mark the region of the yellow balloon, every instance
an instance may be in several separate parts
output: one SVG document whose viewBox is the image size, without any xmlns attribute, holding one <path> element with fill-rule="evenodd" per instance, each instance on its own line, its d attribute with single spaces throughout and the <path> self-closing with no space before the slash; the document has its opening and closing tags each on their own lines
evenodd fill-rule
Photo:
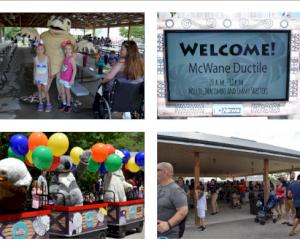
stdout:
<svg viewBox="0 0 300 250">
<path fill-rule="evenodd" d="M 129 160 L 128 159 L 127 168 L 130 172 L 135 173 L 139 171 L 140 169 L 140 167 L 136 165 L 135 160 L 135 156 L 131 156 Z"/>
<path fill-rule="evenodd" d="M 30 163 L 32 164 L 32 151 L 28 151 L 27 155 L 26 153 L 26 158 L 29 162 Z"/>
<path fill-rule="evenodd" d="M 78 147 L 73 147 L 70 153 L 70 156 L 72 160 L 75 165 L 79 164 L 80 160 L 80 157 L 84 151 L 82 148 Z"/>
<path fill-rule="evenodd" d="M 69 145 L 69 141 L 67 136 L 63 133 L 56 133 L 52 135 L 51 136 L 48 141 L 48 146 L 54 156 L 60 156 L 64 154 L 68 149 Z"/>
</svg>

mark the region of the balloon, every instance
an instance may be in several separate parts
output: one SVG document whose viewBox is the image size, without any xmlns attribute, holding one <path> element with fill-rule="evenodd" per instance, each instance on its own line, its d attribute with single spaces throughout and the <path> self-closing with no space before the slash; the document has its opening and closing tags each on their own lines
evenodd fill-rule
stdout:
<svg viewBox="0 0 300 250">
<path fill-rule="evenodd" d="M 52 171 L 53 171 L 59 166 L 60 162 L 60 157 L 54 157 L 53 161 L 50 167 L 47 171 L 51 172 Z"/>
<path fill-rule="evenodd" d="M 80 158 L 81 154 L 85 151 L 82 148 L 78 147 L 73 147 L 70 153 L 70 156 L 72 160 L 75 165 L 78 165 L 80 161 Z"/>
<path fill-rule="evenodd" d="M 47 146 L 48 144 L 48 139 L 46 135 L 44 133 L 40 132 L 32 132 L 28 139 L 28 146 L 30 151 L 33 151 L 36 147 L 41 146 Z"/>
<path fill-rule="evenodd" d="M 115 151 L 115 155 L 116 153 L 122 160 L 125 156 L 121 150 L 116 149 Z"/>
<path fill-rule="evenodd" d="M 105 146 L 108 152 L 108 155 L 116 153 L 115 152 L 115 148 L 110 144 L 105 144 Z"/>
<path fill-rule="evenodd" d="M 25 157 L 23 156 L 22 156 L 15 154 L 11 148 L 10 146 L 8 149 L 7 155 L 8 153 L 8 157 L 13 158 L 19 159 L 20 160 L 24 162 L 25 161 Z"/>
<path fill-rule="evenodd" d="M 133 173 L 135 173 L 139 171 L 140 169 L 140 167 L 136 165 L 135 160 L 135 156 L 131 156 L 129 160 L 128 161 L 127 166 L 127 170 L 128 170 Z"/>
<path fill-rule="evenodd" d="M 108 151 L 104 144 L 100 143 L 97 143 L 93 145 L 91 151 L 92 158 L 94 161 L 99 163 L 104 162 L 108 155 Z"/>
<path fill-rule="evenodd" d="M 106 170 L 104 162 L 102 163 L 101 163 L 99 168 L 98 173 L 103 174 L 109 173 L 106 171 Z"/>
<path fill-rule="evenodd" d="M 34 167 L 32 163 L 30 163 L 26 158 L 25 160 L 25 164 L 30 167 Z"/>
<path fill-rule="evenodd" d="M 78 167 L 74 164 L 73 163 L 71 168 L 70 171 L 73 171 Z"/>
<path fill-rule="evenodd" d="M 116 154 L 113 154 L 109 155 L 105 161 L 105 167 L 108 172 L 113 172 L 121 168 L 122 166 L 122 159 Z"/>
<path fill-rule="evenodd" d="M 10 139 L 10 143 L 9 144 L 11 148 L 16 155 L 23 156 L 28 152 L 28 141 L 27 137 L 22 134 L 15 134 L 17 135 L 13 135 Z"/>
<path fill-rule="evenodd" d="M 93 173 L 96 173 L 97 172 L 99 167 L 99 163 L 94 161 L 91 156 L 88 161 L 88 163 L 87 170 Z"/>
<path fill-rule="evenodd" d="M 32 164 L 32 151 L 28 151 L 28 152 L 25 157 L 28 162 Z"/>
<path fill-rule="evenodd" d="M 48 147 L 44 146 L 38 146 L 32 153 L 32 158 L 34 166 L 43 171 L 48 169 L 52 165 L 53 159 L 53 155 L 51 151 Z"/>
<path fill-rule="evenodd" d="M 125 149 L 121 149 L 121 152 L 124 154 L 123 163 L 127 163 L 131 156 L 131 155 L 129 151 Z"/>
<path fill-rule="evenodd" d="M 144 165 L 144 152 L 138 152 L 135 156 L 135 161 L 136 165 L 140 166 L 141 167 L 145 166 Z"/>
<path fill-rule="evenodd" d="M 51 135 L 48 141 L 48 146 L 54 156 L 60 156 L 64 154 L 68 149 L 69 145 L 69 141 L 67 136 L 63 133 L 56 133 L 52 135 Z"/>
</svg>

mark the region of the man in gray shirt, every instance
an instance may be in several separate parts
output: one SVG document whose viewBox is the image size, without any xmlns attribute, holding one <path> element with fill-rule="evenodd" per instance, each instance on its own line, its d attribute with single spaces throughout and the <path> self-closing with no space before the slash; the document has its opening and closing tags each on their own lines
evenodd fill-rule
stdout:
<svg viewBox="0 0 300 250">
<path fill-rule="evenodd" d="M 158 237 L 179 238 L 179 232 L 180 230 L 179 225 L 185 218 L 188 213 L 188 209 L 187 198 L 186 194 L 180 186 L 174 182 L 173 177 L 173 167 L 170 163 L 162 162 L 157 165 L 158 192 L 157 195 L 157 216 L 158 220 L 157 223 L 157 227 Z"/>
</svg>

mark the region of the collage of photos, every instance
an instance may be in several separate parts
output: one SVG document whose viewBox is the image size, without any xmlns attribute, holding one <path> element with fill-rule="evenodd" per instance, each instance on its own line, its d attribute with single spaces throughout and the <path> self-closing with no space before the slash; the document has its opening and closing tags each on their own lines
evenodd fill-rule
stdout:
<svg viewBox="0 0 300 250">
<path fill-rule="evenodd" d="M 90 248 L 145 249 L 203 247 L 231 248 L 237 245 L 246 249 L 256 247 L 269 248 L 280 247 L 274 240 L 280 239 L 285 248 L 297 246 L 300 234 L 300 3 L 280 0 L 263 1 L 197 0 L 110 0 L 77 1 L 63 0 L 0 0 L 0 240 L 0 250 L 15 249 L 16 239 L 23 239 L 19 250 L 42 248 L 46 250 L 57 246 L 62 249 L 83 250 Z M 264 239 L 261 245 L 255 245 L 257 239 Z"/>
</svg>

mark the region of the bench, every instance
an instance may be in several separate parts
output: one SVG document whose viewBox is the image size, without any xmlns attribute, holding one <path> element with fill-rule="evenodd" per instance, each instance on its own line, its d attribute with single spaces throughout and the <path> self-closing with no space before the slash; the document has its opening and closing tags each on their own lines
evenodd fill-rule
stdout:
<svg viewBox="0 0 300 250">
<path fill-rule="evenodd" d="M 76 82 L 72 85 L 71 90 L 72 94 L 76 97 L 74 99 L 73 97 L 72 106 L 72 110 L 75 112 L 79 112 L 79 109 L 82 104 L 78 99 L 78 97 L 88 96 L 90 95 L 90 91 L 88 89 L 78 82 Z"/>
</svg>

